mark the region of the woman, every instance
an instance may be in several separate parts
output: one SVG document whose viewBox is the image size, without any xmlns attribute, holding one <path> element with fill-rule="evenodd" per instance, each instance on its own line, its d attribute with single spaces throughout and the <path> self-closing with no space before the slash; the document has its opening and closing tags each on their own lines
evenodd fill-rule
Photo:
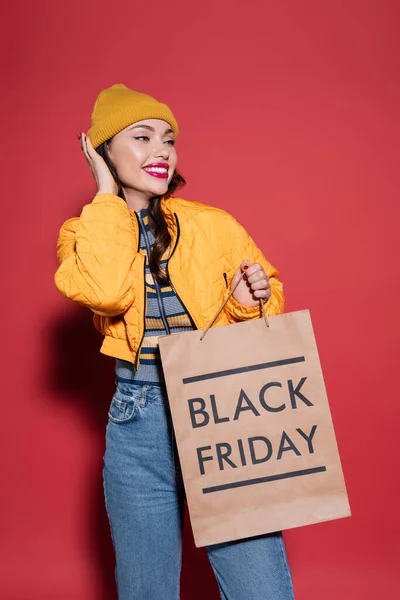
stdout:
<svg viewBox="0 0 400 600">
<path fill-rule="evenodd" d="M 79 218 L 68 219 L 61 228 L 57 248 L 60 263 L 54 282 L 61 293 L 93 311 L 95 327 L 105 336 L 101 352 L 116 358 L 116 390 L 109 409 L 103 472 L 105 500 L 116 557 L 116 580 L 120 600 L 177 600 L 179 596 L 183 507 L 185 496 L 157 340 L 161 335 L 206 328 L 234 285 L 240 281 L 214 325 L 222 325 L 260 317 L 260 299 L 264 302 L 267 316 L 282 313 L 284 308 L 283 288 L 277 271 L 266 259 L 240 224 L 224 210 L 171 196 L 185 181 L 177 170 L 176 142 L 179 127 L 169 107 L 149 96 L 116 84 L 100 93 L 94 105 L 89 133 L 80 135 L 81 146 L 97 185 L 97 193 L 91 203 L 85 205 Z M 231 600 L 291 600 L 294 596 L 290 569 L 281 532 L 206 547 L 222 597 Z"/>
</svg>

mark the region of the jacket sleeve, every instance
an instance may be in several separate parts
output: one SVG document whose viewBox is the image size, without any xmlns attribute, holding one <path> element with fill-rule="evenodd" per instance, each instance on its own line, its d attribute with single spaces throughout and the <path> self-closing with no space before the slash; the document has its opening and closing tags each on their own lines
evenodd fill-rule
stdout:
<svg viewBox="0 0 400 600">
<path fill-rule="evenodd" d="M 136 255 L 135 236 L 131 215 L 124 200 L 115 195 L 102 193 L 96 195 L 91 203 L 84 206 L 80 217 L 69 219 L 61 226 L 57 244 L 57 256 L 60 264 L 54 276 L 55 285 L 60 292 L 68 298 L 91 309 L 96 314 L 103 316 L 114 316 L 126 311 L 133 301 L 132 265 Z"/>
<path fill-rule="evenodd" d="M 271 316 L 283 313 L 285 302 L 283 291 L 283 284 L 279 279 L 280 273 L 266 258 L 241 224 L 237 222 L 233 216 L 227 214 L 227 216 L 224 227 L 224 238 L 229 252 L 225 252 L 230 264 L 230 272 L 227 273 L 228 281 L 230 281 L 243 260 L 247 259 L 254 263 L 260 263 L 268 276 L 271 289 L 271 296 L 264 305 L 267 316 Z M 260 318 L 262 315 L 260 306 L 250 307 L 246 307 L 237 302 L 232 295 L 225 306 L 225 311 L 230 323 L 238 322 L 243 320 Z M 230 290 L 228 288 L 226 294 L 229 294 Z"/>
</svg>

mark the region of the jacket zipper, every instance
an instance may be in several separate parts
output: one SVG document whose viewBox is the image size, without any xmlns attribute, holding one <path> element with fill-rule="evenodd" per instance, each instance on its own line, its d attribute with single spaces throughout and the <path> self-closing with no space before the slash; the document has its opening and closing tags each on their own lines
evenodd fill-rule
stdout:
<svg viewBox="0 0 400 600">
<path fill-rule="evenodd" d="M 139 358 L 140 352 L 144 337 L 145 329 L 145 319 L 147 307 L 146 288 L 146 256 L 144 256 L 143 279 L 144 304 L 143 319 L 143 331 L 141 339 L 138 348 L 135 360 L 135 368 L 137 371 L 139 364 Z M 140 234 L 141 230 L 140 226 L 139 217 L 135 211 L 135 215 L 138 222 L 138 245 L 137 252 L 140 252 Z"/>
<path fill-rule="evenodd" d="M 226 288 L 228 288 L 228 284 L 227 275 L 225 271 L 223 274 L 225 280 L 226 286 Z"/>
<path fill-rule="evenodd" d="M 195 329 L 199 329 L 194 319 L 190 313 L 186 306 L 177 292 L 170 277 L 168 268 L 169 266 L 169 262 L 174 253 L 177 246 L 180 235 L 180 226 L 178 218 L 176 213 L 173 213 L 175 217 L 177 226 L 177 236 L 175 244 L 173 249 L 167 261 L 166 268 L 170 284 L 174 292 L 178 298 L 185 310 L 189 316 Z"/>
</svg>

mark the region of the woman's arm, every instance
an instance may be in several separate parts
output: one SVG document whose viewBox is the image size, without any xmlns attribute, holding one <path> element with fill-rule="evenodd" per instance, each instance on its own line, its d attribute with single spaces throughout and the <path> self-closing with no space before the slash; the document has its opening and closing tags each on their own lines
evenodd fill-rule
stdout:
<svg viewBox="0 0 400 600">
<path fill-rule="evenodd" d="M 233 216 L 226 213 L 227 217 L 223 226 L 224 234 L 223 239 L 230 251 L 226 254 L 230 264 L 230 270 L 227 274 L 228 280 L 231 282 L 237 270 L 240 266 L 243 260 L 249 260 L 251 264 L 258 263 L 262 266 L 269 279 L 269 283 L 271 291 L 271 295 L 264 305 L 266 313 L 269 316 L 280 314 L 284 312 L 284 307 L 285 303 L 283 291 L 283 285 L 279 278 L 279 271 L 269 262 L 241 224 L 236 221 Z M 232 323 L 249 319 L 256 319 L 262 316 L 259 304 L 253 307 L 243 306 L 232 295 L 226 304 L 225 309 L 228 319 Z"/>
<path fill-rule="evenodd" d="M 60 229 L 57 245 L 57 254 L 60 264 L 54 277 L 56 287 L 63 295 L 84 306 L 91 308 L 94 313 L 104 316 L 114 316 L 126 311 L 133 301 L 132 265 L 137 253 L 137 239 L 129 210 L 124 200 L 113 194 L 98 193 L 90 204 L 85 205 L 80 217 L 67 220 Z"/>
</svg>

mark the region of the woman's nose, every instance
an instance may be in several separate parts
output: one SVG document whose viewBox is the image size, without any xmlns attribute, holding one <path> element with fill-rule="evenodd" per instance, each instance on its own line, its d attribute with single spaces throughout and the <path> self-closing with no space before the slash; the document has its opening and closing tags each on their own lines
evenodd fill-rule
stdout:
<svg viewBox="0 0 400 600">
<path fill-rule="evenodd" d="M 167 158 L 169 157 L 169 149 L 167 145 L 163 144 L 157 148 L 154 153 L 155 155 L 160 157 Z"/>
</svg>

